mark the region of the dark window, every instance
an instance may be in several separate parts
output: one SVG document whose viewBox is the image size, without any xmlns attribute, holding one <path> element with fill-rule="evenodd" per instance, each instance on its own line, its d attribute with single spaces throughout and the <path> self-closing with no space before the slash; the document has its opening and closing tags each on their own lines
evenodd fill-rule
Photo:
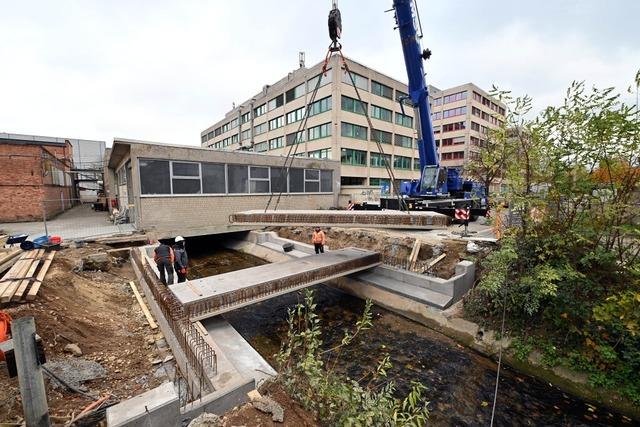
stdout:
<svg viewBox="0 0 640 427">
<path fill-rule="evenodd" d="M 169 166 L 169 161 L 155 160 L 140 160 L 139 164 L 141 184 L 141 194 L 145 195 L 160 194 L 171 194 L 171 190 Z"/>
<path fill-rule="evenodd" d="M 228 175 L 229 193 L 248 193 L 248 167 L 243 165 L 228 165 Z"/>
<path fill-rule="evenodd" d="M 392 142 L 392 133 L 384 131 L 378 130 L 373 129 L 371 132 L 371 139 L 372 141 L 376 141 L 382 143 L 391 144 Z"/>
<path fill-rule="evenodd" d="M 333 171 L 331 170 L 322 170 L 321 173 L 321 187 L 320 191 L 323 192 L 332 192 L 333 175 Z"/>
<path fill-rule="evenodd" d="M 289 191 L 292 193 L 304 193 L 304 169 L 294 168 L 289 169 Z"/>
<path fill-rule="evenodd" d="M 200 183 L 200 179 L 179 179 L 173 178 L 173 194 L 201 194 Z"/>
<path fill-rule="evenodd" d="M 172 162 L 173 176 L 190 176 L 199 177 L 199 163 L 188 163 Z"/>
<path fill-rule="evenodd" d="M 287 182 L 286 169 L 281 167 L 271 167 L 271 189 L 272 193 L 287 192 Z"/>
<path fill-rule="evenodd" d="M 224 164 L 202 163 L 202 172 L 203 194 L 218 194 L 226 192 L 225 183 L 225 168 Z"/>
</svg>

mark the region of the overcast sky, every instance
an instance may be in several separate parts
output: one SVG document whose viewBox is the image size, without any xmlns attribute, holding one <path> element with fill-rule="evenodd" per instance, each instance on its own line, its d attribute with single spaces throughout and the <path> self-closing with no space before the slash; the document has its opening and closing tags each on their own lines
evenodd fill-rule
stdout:
<svg viewBox="0 0 640 427">
<path fill-rule="evenodd" d="M 0 0 L 0 132 L 20 133 L 111 141 L 115 137 L 198 145 L 200 131 L 218 121 L 234 102 L 241 103 L 297 67 L 298 51 L 305 51 L 309 67 L 323 59 L 329 41 L 326 26 L 330 0 L 126 1 Z M 424 31 L 423 44 L 434 52 L 427 66 L 427 83 L 443 88 L 472 81 L 488 91 L 493 83 L 516 94 L 530 93 L 538 109 L 560 101 L 567 86 L 576 78 L 602 87 L 615 86 L 625 92 L 640 66 L 640 0 L 540 0 L 534 1 L 418 0 Z M 392 0 L 339 0 L 343 21 L 344 54 L 387 75 L 407 81 L 399 39 L 389 8 Z"/>
</svg>

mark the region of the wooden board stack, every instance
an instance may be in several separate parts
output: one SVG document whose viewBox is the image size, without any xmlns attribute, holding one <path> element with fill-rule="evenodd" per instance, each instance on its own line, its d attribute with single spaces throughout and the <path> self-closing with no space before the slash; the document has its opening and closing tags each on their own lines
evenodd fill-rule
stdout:
<svg viewBox="0 0 640 427">
<path fill-rule="evenodd" d="M 55 255 L 55 251 L 45 253 L 44 249 L 36 249 L 38 250 L 25 251 L 7 273 L 0 280 L 0 303 L 19 302 L 25 302 L 34 300 L 38 292 L 42 282 L 52 262 Z"/>
</svg>

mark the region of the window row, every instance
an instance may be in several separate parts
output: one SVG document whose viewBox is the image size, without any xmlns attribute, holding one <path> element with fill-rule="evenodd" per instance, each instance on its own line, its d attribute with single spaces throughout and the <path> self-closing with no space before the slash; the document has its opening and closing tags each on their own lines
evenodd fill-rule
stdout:
<svg viewBox="0 0 640 427">
<path fill-rule="evenodd" d="M 467 110 L 466 106 L 456 108 L 432 113 L 432 119 L 436 120 L 440 120 L 441 118 L 445 118 L 454 117 L 466 114 Z"/>
<path fill-rule="evenodd" d="M 453 94 L 444 96 L 445 97 L 436 98 L 434 102 L 435 106 L 439 106 L 443 104 L 443 103 L 446 104 L 463 100 L 467 99 L 467 91 L 461 91 L 463 92 L 458 92 Z"/>
<path fill-rule="evenodd" d="M 284 167 L 252 166 L 234 164 L 187 162 L 160 160 L 140 159 L 141 195 L 219 194 L 266 194 L 279 192 L 292 193 L 306 193 L 333 192 L 333 170 L 290 168 L 288 172 Z"/>
<path fill-rule="evenodd" d="M 443 125 L 442 126 L 442 131 L 443 133 L 448 132 L 461 130 L 465 130 L 466 128 L 466 124 L 465 120 L 460 122 L 451 123 Z"/>
<path fill-rule="evenodd" d="M 464 159 L 464 151 L 457 151 L 459 152 L 454 152 L 442 153 L 442 160 L 449 160 Z"/>
<path fill-rule="evenodd" d="M 376 168 L 385 168 L 387 165 L 396 169 L 400 169 L 411 170 L 413 160 L 414 168 L 419 169 L 419 159 L 414 159 L 406 156 L 394 155 L 371 152 L 369 155 L 369 166 Z M 357 150 L 353 149 L 341 148 L 341 163 L 346 165 L 357 166 L 367 166 L 367 151 Z"/>
<path fill-rule="evenodd" d="M 478 102 L 479 102 L 488 107 L 495 112 L 503 116 L 505 115 L 505 109 L 489 99 L 474 91 L 473 94 L 473 99 Z"/>
<path fill-rule="evenodd" d="M 486 112 L 476 107 L 472 107 L 472 114 L 483 119 L 484 120 L 494 125 L 499 126 L 502 124 L 502 121 L 493 115 Z"/>
</svg>

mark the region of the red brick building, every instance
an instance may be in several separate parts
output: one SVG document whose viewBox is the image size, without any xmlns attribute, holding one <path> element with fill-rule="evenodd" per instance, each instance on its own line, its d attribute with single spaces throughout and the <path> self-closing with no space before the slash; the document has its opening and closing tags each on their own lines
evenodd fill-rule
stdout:
<svg viewBox="0 0 640 427">
<path fill-rule="evenodd" d="M 45 210 L 48 219 L 71 207 L 75 193 L 71 171 L 73 163 L 73 149 L 70 142 L 56 138 L 37 137 L 21 135 L 0 134 L 0 222 L 41 221 Z"/>
</svg>

